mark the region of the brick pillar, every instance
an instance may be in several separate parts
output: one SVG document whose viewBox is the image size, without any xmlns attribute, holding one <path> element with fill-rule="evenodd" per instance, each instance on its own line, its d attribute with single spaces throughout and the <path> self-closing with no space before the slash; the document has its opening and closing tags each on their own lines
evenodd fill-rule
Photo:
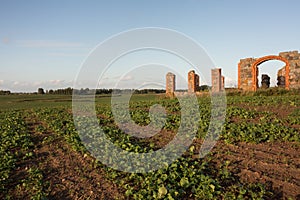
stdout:
<svg viewBox="0 0 300 200">
<path fill-rule="evenodd" d="M 225 77 L 223 76 L 221 76 L 221 90 L 225 90 Z"/>
<path fill-rule="evenodd" d="M 221 90 L 222 81 L 221 78 L 222 80 L 221 75 L 221 68 L 216 68 L 211 70 L 212 82 L 212 90 L 213 94 L 215 92 L 220 92 Z"/>
<path fill-rule="evenodd" d="M 255 61 L 257 59 L 251 58 L 244 58 L 246 59 L 241 59 L 238 65 L 238 88 L 247 91 L 252 91 L 253 89 L 253 78 L 254 74 L 253 70 L 252 65 Z"/>
<path fill-rule="evenodd" d="M 191 93 L 195 92 L 195 72 L 196 71 L 192 70 L 188 72 L 188 92 Z"/>
<path fill-rule="evenodd" d="M 192 70 L 188 72 L 188 91 L 189 93 L 193 93 L 197 91 L 199 87 L 199 75 L 196 74 L 194 70 Z"/>
<path fill-rule="evenodd" d="M 174 96 L 175 86 L 175 74 L 174 74 L 170 72 L 168 74 L 167 72 L 166 79 L 166 96 L 168 97 L 172 97 Z"/>
<path fill-rule="evenodd" d="M 199 75 L 197 74 L 195 74 L 195 91 L 199 91 L 200 79 Z"/>
</svg>

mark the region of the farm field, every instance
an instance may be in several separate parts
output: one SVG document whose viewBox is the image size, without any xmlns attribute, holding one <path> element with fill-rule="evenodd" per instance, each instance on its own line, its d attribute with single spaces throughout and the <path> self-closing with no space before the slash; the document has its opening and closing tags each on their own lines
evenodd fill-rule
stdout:
<svg viewBox="0 0 300 200">
<path fill-rule="evenodd" d="M 216 145 L 210 153 L 204 158 L 199 158 L 199 151 L 210 122 L 210 97 L 198 97 L 199 108 L 201 115 L 196 137 L 187 152 L 170 165 L 156 171 L 147 173 L 131 173 L 121 172 L 107 167 L 93 158 L 82 144 L 74 125 L 72 111 L 72 97 L 61 95 L 14 95 L 0 96 L 0 199 L 300 199 L 300 95 L 293 93 L 285 93 L 281 95 L 267 95 L 263 93 L 259 95 L 227 95 L 226 119 L 223 130 Z M 124 133 L 116 126 L 110 107 L 110 96 L 96 96 L 96 111 L 99 122 L 104 128 L 106 134 L 115 145 L 125 150 L 140 153 L 152 151 L 162 148 L 173 139 L 180 124 L 180 103 L 175 99 L 167 99 L 160 95 L 134 95 L 130 102 L 130 113 L 133 120 L 138 124 L 142 126 L 150 124 L 149 109 L 152 104 L 159 104 L 166 108 L 167 116 L 167 121 L 160 133 L 150 138 L 138 139 Z"/>
</svg>

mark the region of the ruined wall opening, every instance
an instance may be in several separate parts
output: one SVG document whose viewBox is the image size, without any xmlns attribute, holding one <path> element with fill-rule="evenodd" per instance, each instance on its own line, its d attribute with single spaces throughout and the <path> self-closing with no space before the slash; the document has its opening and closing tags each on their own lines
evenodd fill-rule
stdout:
<svg viewBox="0 0 300 200">
<path fill-rule="evenodd" d="M 278 87 L 284 87 L 285 83 L 285 78 L 280 75 L 283 75 L 278 72 L 287 65 L 286 64 L 286 63 L 280 60 L 268 60 L 258 65 L 258 71 L 257 82 L 258 88 Z"/>
<path fill-rule="evenodd" d="M 277 76 L 280 75 L 280 87 L 287 89 L 287 90 L 292 89 L 296 89 L 300 88 L 300 53 L 297 51 L 290 51 L 288 52 L 280 52 L 279 55 L 272 55 L 266 56 L 259 58 L 248 58 L 240 59 L 240 62 L 238 64 L 238 88 L 245 91 L 256 91 L 259 85 L 259 79 L 258 81 L 259 71 L 259 65 L 267 61 L 274 60 L 282 61 L 286 65 L 277 71 Z M 277 66 L 274 70 L 275 71 L 277 70 Z"/>
<path fill-rule="evenodd" d="M 284 79 L 280 81 L 280 87 L 282 87 L 288 89 L 289 89 L 289 77 L 290 65 L 288 60 L 280 56 L 270 55 L 272 56 L 267 56 L 256 59 L 251 68 L 252 68 L 252 90 L 255 91 L 259 88 L 258 78 L 259 74 L 259 66 L 264 63 L 271 60 L 276 60 L 284 62 L 284 66 L 280 69 L 279 70 L 277 74 Z M 264 86 L 266 86 L 266 83 L 263 83 Z M 268 80 L 268 76 L 263 78 L 267 78 Z M 267 80 L 266 82 L 268 82 Z"/>
</svg>

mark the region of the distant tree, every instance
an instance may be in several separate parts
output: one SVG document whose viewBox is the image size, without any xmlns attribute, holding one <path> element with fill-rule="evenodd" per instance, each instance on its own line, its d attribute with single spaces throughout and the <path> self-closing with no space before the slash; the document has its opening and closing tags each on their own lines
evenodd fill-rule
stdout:
<svg viewBox="0 0 300 200">
<path fill-rule="evenodd" d="M 106 89 L 102 88 L 104 89 L 96 89 L 96 94 L 111 94 L 112 90 Z"/>
<path fill-rule="evenodd" d="M 0 95 L 8 95 L 12 93 L 8 90 L 6 91 L 3 90 L 0 90 Z"/>
<path fill-rule="evenodd" d="M 73 91 L 73 88 L 69 87 L 68 88 L 62 89 L 58 89 L 56 90 L 50 89 L 48 93 L 50 94 L 63 95 L 72 95 Z"/>
<path fill-rule="evenodd" d="M 201 85 L 200 87 L 199 85 L 199 90 L 202 91 L 208 91 L 210 88 L 210 86 L 206 85 Z"/>
<path fill-rule="evenodd" d="M 69 87 L 65 89 L 66 91 L 67 96 L 68 95 L 72 95 L 73 91 L 73 89 Z"/>
<path fill-rule="evenodd" d="M 45 94 L 44 89 L 42 88 L 38 88 L 38 94 Z"/>
<path fill-rule="evenodd" d="M 165 90 L 161 89 L 143 89 L 139 90 L 134 90 L 134 93 L 137 94 L 154 94 L 165 93 Z"/>
</svg>

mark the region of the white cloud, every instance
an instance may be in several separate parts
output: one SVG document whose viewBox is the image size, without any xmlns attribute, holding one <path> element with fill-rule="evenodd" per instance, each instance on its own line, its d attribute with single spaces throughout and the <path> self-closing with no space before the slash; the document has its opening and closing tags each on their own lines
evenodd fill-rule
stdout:
<svg viewBox="0 0 300 200">
<path fill-rule="evenodd" d="M 32 85 L 35 86 L 39 86 L 43 83 L 39 81 L 35 81 L 37 82 L 33 82 Z"/>
<path fill-rule="evenodd" d="M 14 86 L 21 84 L 17 81 L 15 81 L 14 80 L 13 85 L 16 85 Z"/>
<path fill-rule="evenodd" d="M 225 87 L 237 87 L 237 81 L 236 80 L 229 77 L 225 76 Z"/>
<path fill-rule="evenodd" d="M 82 43 L 70 42 L 66 42 L 51 40 L 19 40 L 15 42 L 18 44 L 16 45 L 21 47 L 36 48 L 74 48 L 83 47 L 83 45 Z"/>
<path fill-rule="evenodd" d="M 49 83 L 53 85 L 60 85 L 64 83 L 66 81 L 64 80 L 50 80 Z"/>
<path fill-rule="evenodd" d="M 55 89 L 71 87 L 73 86 L 72 81 L 58 80 L 37 81 L 7 81 L 9 80 L 2 81 L 0 79 L 1 89 L 2 90 L 9 90 L 13 92 L 33 92 L 37 91 L 38 88 L 43 88 L 46 90 L 51 89 Z"/>
<path fill-rule="evenodd" d="M 130 75 L 128 75 L 123 77 L 119 80 L 122 81 L 127 81 L 134 80 L 134 77 Z"/>
<path fill-rule="evenodd" d="M 153 82 L 148 81 L 144 81 L 141 85 L 139 89 L 147 89 L 151 88 L 160 89 L 164 89 L 165 87 L 165 82 L 163 81 L 155 81 L 157 82 L 151 81 Z"/>
</svg>

